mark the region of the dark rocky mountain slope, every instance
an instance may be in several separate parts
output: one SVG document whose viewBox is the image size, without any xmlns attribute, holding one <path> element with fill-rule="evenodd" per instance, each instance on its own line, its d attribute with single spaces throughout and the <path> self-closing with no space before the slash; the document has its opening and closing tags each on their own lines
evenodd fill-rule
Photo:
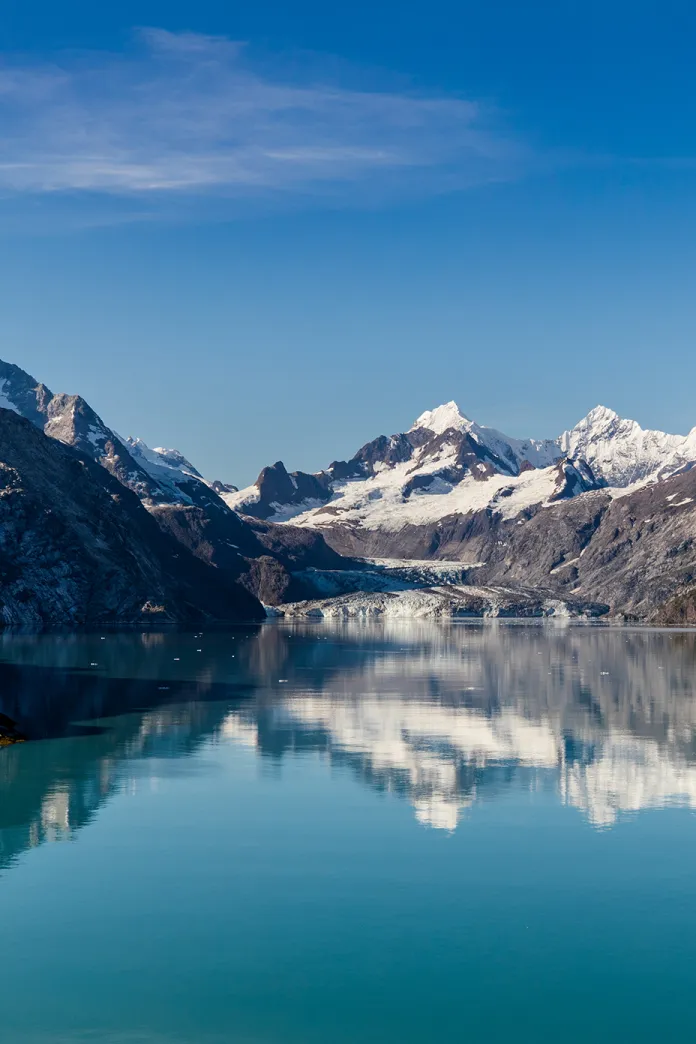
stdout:
<svg viewBox="0 0 696 1044">
<path fill-rule="evenodd" d="M 164 621 L 198 623 L 207 620 L 261 619 L 264 614 L 261 605 L 248 591 L 197 559 L 160 529 L 135 495 L 91 459 L 41 433 L 35 425 L 8 409 L 0 409 L 0 617 L 4 626 L 83 625 L 89 623 Z"/>
<path fill-rule="evenodd" d="M 393 557 L 470 563 L 469 583 L 531 587 L 557 597 L 605 603 L 614 615 L 678 624 L 696 622 L 696 471 L 692 470 L 619 497 L 600 490 L 527 508 L 509 519 L 492 509 L 445 517 L 435 524 L 403 526 L 399 531 L 366 530 L 358 526 L 345 525 L 321 529 L 330 544 L 344 554 L 388 558 Z"/>
<path fill-rule="evenodd" d="M 121 485 L 134 492 L 162 530 L 202 562 L 220 572 L 222 578 L 235 589 L 239 584 L 262 600 L 274 605 L 286 595 L 296 597 L 310 592 L 306 581 L 301 583 L 292 576 L 295 571 L 318 567 L 341 568 L 341 557 L 329 549 L 320 534 L 301 538 L 284 527 L 267 526 L 261 536 L 225 503 L 215 488 L 176 450 L 151 450 L 139 440 L 120 438 L 80 395 L 55 394 L 20 368 L 0 361 L 0 403 L 15 411 L 47 435 L 86 456 L 111 474 Z"/>
</svg>

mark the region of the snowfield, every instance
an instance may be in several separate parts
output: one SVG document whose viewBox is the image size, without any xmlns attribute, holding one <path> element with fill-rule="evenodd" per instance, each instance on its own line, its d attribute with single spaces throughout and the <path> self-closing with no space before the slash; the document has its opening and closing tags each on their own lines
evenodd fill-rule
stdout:
<svg viewBox="0 0 696 1044">
<path fill-rule="evenodd" d="M 372 477 L 335 483 L 333 496 L 328 503 L 303 509 L 303 505 L 289 506 L 268 518 L 273 522 L 291 521 L 295 525 L 316 527 L 331 526 L 345 522 L 375 530 L 398 531 L 406 524 L 425 525 L 455 514 L 465 514 L 489 508 L 507 519 L 515 518 L 521 511 L 536 505 L 548 503 L 557 490 L 558 473 L 555 466 L 524 472 L 518 476 L 494 475 L 482 480 L 469 475 L 455 486 L 440 480 L 425 491 L 416 490 L 404 497 L 403 488 L 416 472 L 420 476 L 431 474 L 451 464 L 453 454 L 444 452 L 441 456 L 423 462 L 421 467 L 412 460 L 390 467 L 383 467 Z M 227 494 L 223 497 L 230 507 L 242 513 L 257 493 L 254 486 L 235 494 Z"/>
</svg>

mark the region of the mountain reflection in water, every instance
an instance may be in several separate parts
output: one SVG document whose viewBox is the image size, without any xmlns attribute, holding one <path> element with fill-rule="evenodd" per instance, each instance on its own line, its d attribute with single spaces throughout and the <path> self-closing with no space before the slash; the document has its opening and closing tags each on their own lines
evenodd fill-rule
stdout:
<svg viewBox="0 0 696 1044">
<path fill-rule="evenodd" d="M 3 636 L 0 642 L 0 710 L 16 721 L 32 742 L 0 750 L 0 865 L 8 866 L 25 848 L 70 835 L 85 824 L 117 788 L 133 787 L 163 771 L 163 760 L 186 759 L 208 741 L 244 744 L 272 761 L 311 755 L 347 765 L 364 784 L 405 798 L 422 824 L 453 831 L 476 801 L 491 800 L 512 789 L 555 791 L 562 803 L 579 809 L 594 827 L 610 827 L 621 814 L 673 805 L 696 808 L 696 634 L 546 625 L 438 625 L 392 622 L 337 626 L 272 624 L 204 635 L 154 634 Z"/>
</svg>

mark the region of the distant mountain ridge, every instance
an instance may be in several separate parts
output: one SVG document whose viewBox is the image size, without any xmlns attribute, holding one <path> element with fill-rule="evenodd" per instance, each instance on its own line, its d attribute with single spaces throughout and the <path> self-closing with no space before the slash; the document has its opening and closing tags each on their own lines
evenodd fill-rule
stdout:
<svg viewBox="0 0 696 1044">
<path fill-rule="evenodd" d="M 325 471 L 314 474 L 287 471 L 281 461 L 264 469 L 253 486 L 223 496 L 230 507 L 244 514 L 279 522 L 293 520 L 296 524 L 334 527 L 341 522 L 373 528 L 397 528 L 406 523 L 432 522 L 453 512 L 460 514 L 487 508 L 509 514 L 540 503 L 547 503 L 604 488 L 623 490 L 685 471 L 696 463 L 696 428 L 685 437 L 643 429 L 634 421 L 624 420 L 606 407 L 596 407 L 574 427 L 553 440 L 517 439 L 468 419 L 452 401 L 420 415 L 408 432 L 379 437 L 363 446 L 349 461 L 334 461 Z"/>
<path fill-rule="evenodd" d="M 37 429 L 38 446 L 57 442 L 100 467 L 89 474 L 101 486 L 103 471 L 129 491 L 183 555 L 182 564 L 197 558 L 220 606 L 223 588 L 233 600 L 238 588 L 290 615 L 599 615 L 609 613 L 631 619 L 684 623 L 696 621 L 696 428 L 684 436 L 644 429 L 601 405 L 555 440 L 517 439 L 468 419 L 453 401 L 421 414 L 408 431 L 370 440 L 349 460 L 335 460 L 321 473 L 289 472 L 280 460 L 262 470 L 255 485 L 241 489 L 208 479 L 178 450 L 148 447 L 141 439 L 119 437 L 79 395 L 57 395 L 16 366 L 0 362 L 0 418 L 11 410 Z M 20 469 L 11 464 L 0 439 L 0 472 L 7 470 L 6 497 L 19 503 L 24 477 L 40 484 L 29 492 L 43 504 L 47 496 L 29 458 L 19 457 Z M 22 578 L 2 615 L 20 618 L 28 580 Z M 48 599 L 35 612 L 50 612 L 49 587 L 28 561 L 26 574 Z M 5 420 L 3 430 L 17 454 L 16 422 Z M 174 615 L 173 591 L 179 590 L 175 567 L 165 585 Z M 123 520 L 113 516 L 114 536 L 124 555 Z M 61 551 L 55 545 L 45 563 L 54 562 Z M 10 554 L 4 576 L 15 576 Z"/>
<path fill-rule="evenodd" d="M 483 614 L 531 610 L 524 600 L 532 591 L 546 605 L 555 598 L 586 603 L 590 614 L 602 603 L 608 612 L 631 618 L 696 623 L 696 429 L 683 436 L 648 430 L 600 405 L 555 440 L 514 439 L 466 418 L 453 401 L 422 414 L 407 432 L 372 439 L 348 461 L 334 461 L 325 471 L 312 475 L 287 471 L 281 461 L 262 471 L 255 485 L 223 497 L 239 513 L 321 532 L 330 546 L 343 554 L 371 558 L 460 562 L 473 571 L 464 586 L 450 589 L 437 583 L 420 601 L 396 590 L 371 596 L 341 592 L 341 603 L 312 603 L 291 611 L 350 616 L 366 613 L 405 615 L 414 612 L 470 614 L 477 599 Z"/>
</svg>

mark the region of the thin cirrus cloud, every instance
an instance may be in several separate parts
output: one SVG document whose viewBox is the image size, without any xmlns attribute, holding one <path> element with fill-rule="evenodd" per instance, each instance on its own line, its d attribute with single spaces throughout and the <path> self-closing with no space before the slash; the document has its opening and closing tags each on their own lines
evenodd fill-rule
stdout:
<svg viewBox="0 0 696 1044">
<path fill-rule="evenodd" d="M 64 54 L 42 64 L 5 60 L 0 67 L 0 193 L 6 197 L 84 193 L 143 198 L 182 195 L 207 197 L 323 193 L 349 195 L 365 188 L 435 192 L 519 176 L 527 161 L 527 149 L 497 130 L 492 113 L 480 104 L 456 97 L 347 88 L 314 79 L 297 82 L 255 67 L 244 46 L 223 38 L 151 29 L 139 31 L 136 46 L 128 55 Z"/>
</svg>

